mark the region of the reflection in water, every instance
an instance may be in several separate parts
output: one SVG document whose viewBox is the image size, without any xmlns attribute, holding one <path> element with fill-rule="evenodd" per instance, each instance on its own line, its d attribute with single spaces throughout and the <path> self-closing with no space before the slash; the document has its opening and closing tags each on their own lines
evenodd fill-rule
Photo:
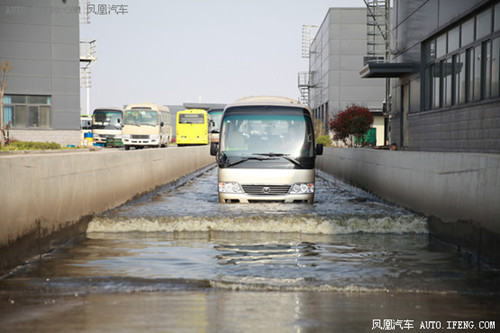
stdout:
<svg viewBox="0 0 500 333">
<path fill-rule="evenodd" d="M 137 233 L 101 233 L 93 234 L 76 246 L 69 246 L 46 256 L 43 264 L 26 267 L 16 277 L 25 276 L 31 278 L 30 282 L 36 285 L 42 281 L 45 288 L 63 289 L 68 288 L 80 294 L 92 293 L 96 291 L 111 292 L 163 291 L 175 288 L 210 288 L 234 290 L 275 291 L 317 291 L 378 293 L 383 292 L 409 292 L 451 294 L 460 293 L 482 295 L 499 294 L 498 273 L 493 270 L 478 271 L 460 261 L 457 254 L 428 239 L 426 234 L 418 235 L 372 234 L 362 233 L 343 235 L 332 235 L 289 233 L 213 232 Z M 43 282 L 48 278 L 50 283 Z"/>
<path fill-rule="evenodd" d="M 492 301 L 486 299 L 482 302 L 474 298 L 466 299 L 467 304 L 463 304 L 464 298 L 456 295 L 432 295 L 387 293 L 375 294 L 314 293 L 300 292 L 257 292 L 247 291 L 243 292 L 201 290 L 195 291 L 151 293 L 93 294 L 88 295 L 54 298 L 46 305 L 42 299 L 37 299 L 33 304 L 23 304 L 25 311 L 37 314 L 5 317 L 1 312 L 2 333 L 40 331 L 56 333 L 61 332 L 206 332 L 371 332 L 373 319 L 392 319 L 411 320 L 417 332 L 421 321 L 428 320 L 439 320 L 446 324 L 446 320 L 473 320 L 477 324 L 481 318 L 498 318 L 499 313 Z"/>
</svg>

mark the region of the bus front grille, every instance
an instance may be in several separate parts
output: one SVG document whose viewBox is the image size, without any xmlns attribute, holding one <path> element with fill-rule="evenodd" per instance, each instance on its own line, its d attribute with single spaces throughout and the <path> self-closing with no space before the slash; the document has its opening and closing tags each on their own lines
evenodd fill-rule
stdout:
<svg viewBox="0 0 500 333">
<path fill-rule="evenodd" d="M 283 195 L 288 193 L 291 186 L 287 185 L 242 185 L 243 189 L 247 194 L 254 195 Z"/>
</svg>

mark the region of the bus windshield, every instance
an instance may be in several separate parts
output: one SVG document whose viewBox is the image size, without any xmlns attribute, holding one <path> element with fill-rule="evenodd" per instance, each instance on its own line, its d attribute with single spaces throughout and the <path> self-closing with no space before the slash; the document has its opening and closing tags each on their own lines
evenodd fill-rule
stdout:
<svg viewBox="0 0 500 333">
<path fill-rule="evenodd" d="M 204 114 L 198 114 L 192 113 L 194 114 L 179 114 L 179 124 L 204 124 L 205 120 L 204 118 Z"/>
<path fill-rule="evenodd" d="M 92 129 L 121 129 L 121 125 L 120 122 L 122 117 L 122 113 L 118 111 L 97 110 L 93 112 L 92 123 Z"/>
<path fill-rule="evenodd" d="M 221 121 L 223 110 L 212 110 L 214 111 L 209 111 L 210 116 L 212 121 L 213 121 L 212 132 L 213 133 L 220 133 Z"/>
<path fill-rule="evenodd" d="M 134 125 L 139 126 L 144 125 L 157 126 L 159 125 L 158 120 L 158 114 L 156 111 L 148 110 L 138 110 L 135 109 L 131 110 L 126 110 L 124 118 L 124 125 Z"/>
<path fill-rule="evenodd" d="M 254 107 L 241 112 L 226 112 L 223 121 L 220 148 L 221 153 L 228 158 L 237 156 L 246 157 L 256 156 L 272 158 L 279 156 L 289 156 L 293 158 L 314 158 L 314 136 L 311 118 L 299 108 L 295 108 L 289 111 L 282 107 L 283 112 L 276 112 L 278 107 L 270 108 Z"/>
</svg>

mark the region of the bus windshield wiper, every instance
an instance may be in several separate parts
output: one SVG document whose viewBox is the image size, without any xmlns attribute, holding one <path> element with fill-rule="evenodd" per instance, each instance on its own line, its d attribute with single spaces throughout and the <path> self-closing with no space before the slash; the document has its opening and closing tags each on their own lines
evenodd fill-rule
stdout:
<svg viewBox="0 0 500 333">
<path fill-rule="evenodd" d="M 302 163 L 295 159 L 291 157 L 290 158 L 290 154 L 278 153 L 256 153 L 252 155 L 275 157 L 281 157 L 292 163 L 297 166 L 301 168 L 305 168 L 305 167 Z"/>
<path fill-rule="evenodd" d="M 225 153 L 223 153 L 221 160 L 221 162 L 222 166 L 227 167 L 231 167 L 242 163 L 251 160 L 256 160 L 260 161 L 267 160 L 273 160 L 276 158 L 264 157 L 253 157 L 255 156 L 249 157 L 245 157 L 237 161 L 233 162 L 229 162 Z"/>
</svg>

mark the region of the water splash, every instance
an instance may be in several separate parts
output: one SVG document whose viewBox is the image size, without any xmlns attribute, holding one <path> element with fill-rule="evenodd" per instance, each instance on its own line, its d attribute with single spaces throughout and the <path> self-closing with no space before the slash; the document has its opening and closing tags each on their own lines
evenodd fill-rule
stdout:
<svg viewBox="0 0 500 333">
<path fill-rule="evenodd" d="M 424 234 L 428 233 L 427 220 L 421 216 L 413 215 L 374 217 L 364 217 L 356 216 L 338 217 L 309 215 L 241 216 L 228 217 L 220 216 L 213 216 L 207 217 L 193 216 L 151 217 L 96 217 L 90 222 L 86 234 L 102 233 L 143 232 L 147 233 L 156 232 L 205 232 L 210 231 L 243 232 L 297 233 L 330 235 L 343 234 L 366 233 L 398 233 Z"/>
</svg>

